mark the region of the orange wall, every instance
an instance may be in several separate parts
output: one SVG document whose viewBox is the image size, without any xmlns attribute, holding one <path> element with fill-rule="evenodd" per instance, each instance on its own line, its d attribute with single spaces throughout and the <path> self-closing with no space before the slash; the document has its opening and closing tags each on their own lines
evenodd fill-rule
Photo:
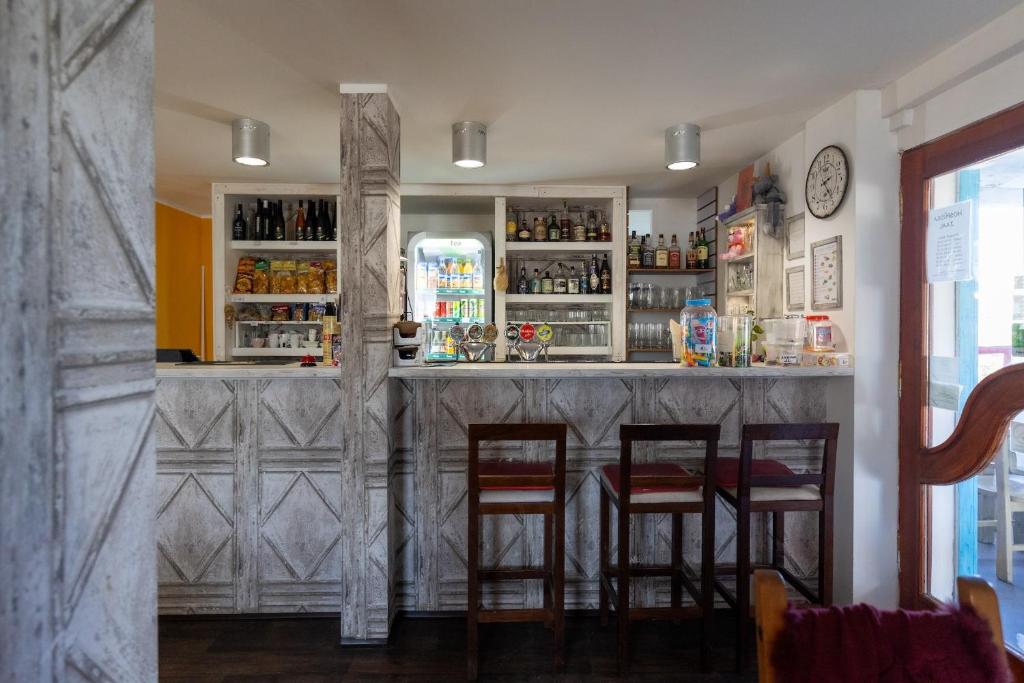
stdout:
<svg viewBox="0 0 1024 683">
<path fill-rule="evenodd" d="M 157 346 L 163 348 L 190 348 L 198 355 L 212 359 L 212 264 L 211 219 L 193 215 L 160 203 L 155 203 L 156 245 L 156 330 Z M 201 301 L 205 316 L 206 348 L 202 351 L 200 329 Z M 206 297 L 202 303 L 201 272 L 205 265 Z"/>
</svg>

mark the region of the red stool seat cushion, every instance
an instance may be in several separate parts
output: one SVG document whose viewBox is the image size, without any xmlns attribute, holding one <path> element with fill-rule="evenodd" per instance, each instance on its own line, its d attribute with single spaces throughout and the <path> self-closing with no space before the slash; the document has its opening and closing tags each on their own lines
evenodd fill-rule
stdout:
<svg viewBox="0 0 1024 683">
<path fill-rule="evenodd" d="M 631 487 L 630 498 L 637 502 L 691 502 L 703 500 L 699 485 L 679 486 L 649 486 Z M 636 463 L 631 466 L 631 473 L 635 476 L 693 476 L 690 472 L 678 465 L 670 463 Z M 602 469 L 602 476 L 617 497 L 620 491 L 620 465 L 605 465 Z"/>
<path fill-rule="evenodd" d="M 721 458 L 717 459 L 716 476 L 716 485 L 725 488 L 738 488 L 739 469 L 739 458 Z M 751 475 L 756 476 L 786 476 L 795 474 L 788 466 L 781 462 L 775 460 L 761 459 L 752 459 L 751 464 Z M 789 486 L 801 486 L 798 484 L 790 484 Z"/>
</svg>

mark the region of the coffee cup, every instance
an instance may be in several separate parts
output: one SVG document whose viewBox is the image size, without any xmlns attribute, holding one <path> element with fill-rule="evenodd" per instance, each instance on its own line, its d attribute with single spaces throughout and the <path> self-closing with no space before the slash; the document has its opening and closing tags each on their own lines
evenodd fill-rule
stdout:
<svg viewBox="0 0 1024 683">
<path fill-rule="evenodd" d="M 277 333 L 270 333 L 268 336 L 268 344 L 269 348 L 279 348 L 281 339 L 281 336 Z"/>
</svg>

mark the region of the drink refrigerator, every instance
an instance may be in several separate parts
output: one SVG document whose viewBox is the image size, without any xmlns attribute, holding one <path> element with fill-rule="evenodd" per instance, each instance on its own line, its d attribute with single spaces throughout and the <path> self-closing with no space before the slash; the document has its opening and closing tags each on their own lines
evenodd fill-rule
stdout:
<svg viewBox="0 0 1024 683">
<path fill-rule="evenodd" d="M 407 288 L 412 319 L 425 325 L 425 359 L 429 361 L 458 360 L 457 351 L 447 335 L 448 329 L 457 324 L 487 323 L 493 320 L 492 277 L 493 268 L 490 238 L 481 233 L 467 233 L 456 236 L 433 233 L 420 233 L 411 238 L 407 250 L 408 259 Z"/>
</svg>

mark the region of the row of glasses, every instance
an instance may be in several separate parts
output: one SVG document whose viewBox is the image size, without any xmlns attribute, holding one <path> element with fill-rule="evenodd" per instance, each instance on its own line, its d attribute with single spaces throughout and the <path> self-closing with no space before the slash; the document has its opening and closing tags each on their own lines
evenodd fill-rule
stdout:
<svg viewBox="0 0 1024 683">
<path fill-rule="evenodd" d="M 559 322 L 581 323 L 592 322 L 602 322 L 608 320 L 608 315 L 605 309 L 595 309 L 583 307 L 574 307 L 570 308 L 523 308 L 509 309 L 508 320 L 522 322 L 546 322 L 550 323 Z"/>
<path fill-rule="evenodd" d="M 627 342 L 630 349 L 657 350 L 671 350 L 671 333 L 670 326 L 664 322 L 630 322 L 627 327 Z"/>
<path fill-rule="evenodd" d="M 636 310 L 667 309 L 677 311 L 682 309 L 688 299 L 703 298 L 707 295 L 709 287 L 702 285 L 684 288 L 676 287 L 661 287 L 652 283 L 636 282 L 630 282 L 628 293 L 628 308 Z"/>
<path fill-rule="evenodd" d="M 753 289 L 754 285 L 754 272 L 751 263 L 735 264 L 730 270 L 730 291 L 744 291 Z"/>
<path fill-rule="evenodd" d="M 564 347 L 602 347 L 608 344 L 608 326 L 601 324 L 586 324 L 584 325 L 562 325 L 554 327 L 552 345 Z"/>
</svg>

